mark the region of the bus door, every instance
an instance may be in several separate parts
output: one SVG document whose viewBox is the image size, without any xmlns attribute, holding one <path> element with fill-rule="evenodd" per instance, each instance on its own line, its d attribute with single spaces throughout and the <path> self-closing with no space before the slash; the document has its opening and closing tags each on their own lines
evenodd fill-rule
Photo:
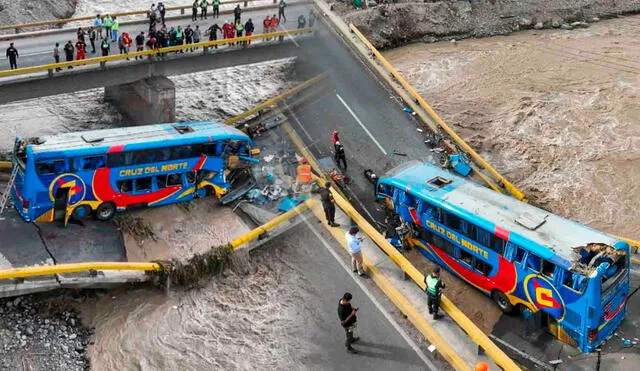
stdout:
<svg viewBox="0 0 640 371">
<path fill-rule="evenodd" d="M 56 191 L 54 202 L 54 221 L 64 220 L 62 221 L 66 225 L 68 220 L 67 213 L 69 198 L 70 187 L 59 187 Z"/>
</svg>

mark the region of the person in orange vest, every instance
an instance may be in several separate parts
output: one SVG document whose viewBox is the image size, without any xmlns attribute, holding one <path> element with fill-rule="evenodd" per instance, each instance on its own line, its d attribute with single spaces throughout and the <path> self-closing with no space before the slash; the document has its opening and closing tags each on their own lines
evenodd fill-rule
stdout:
<svg viewBox="0 0 640 371">
<path fill-rule="evenodd" d="M 308 162 L 305 158 L 302 158 L 301 163 L 297 168 L 296 173 L 296 188 L 299 188 L 303 184 L 308 184 L 312 182 L 312 169 Z"/>
<path fill-rule="evenodd" d="M 280 22 L 276 15 L 274 14 L 271 19 L 270 28 L 270 32 L 276 32 L 278 28 Z M 279 41 L 283 41 L 283 37 L 279 37 Z"/>
<path fill-rule="evenodd" d="M 475 369 L 477 371 L 490 371 L 490 367 L 488 364 L 488 363 L 481 361 L 476 364 Z"/>
<path fill-rule="evenodd" d="M 269 15 L 267 15 L 263 21 L 263 34 L 269 33 L 270 30 L 271 20 Z M 269 39 L 270 38 L 266 38 L 265 41 L 268 41 Z"/>
</svg>

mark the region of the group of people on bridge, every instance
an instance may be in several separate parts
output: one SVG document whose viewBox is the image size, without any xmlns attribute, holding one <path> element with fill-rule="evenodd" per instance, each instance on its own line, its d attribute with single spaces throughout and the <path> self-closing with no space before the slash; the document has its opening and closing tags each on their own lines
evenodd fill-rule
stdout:
<svg viewBox="0 0 640 371">
<path fill-rule="evenodd" d="M 53 58 L 56 63 L 60 63 L 63 55 L 66 62 L 86 59 L 89 54 L 99 53 L 103 56 L 111 55 L 114 45 L 120 54 L 129 54 L 134 46 L 137 53 L 146 50 L 155 50 L 166 47 L 201 43 L 208 34 L 208 41 L 214 41 L 220 38 L 225 40 L 246 36 L 253 36 L 257 29 L 250 17 L 245 23 L 242 19 L 242 10 L 239 4 L 233 11 L 234 19 L 231 23 L 228 19 L 220 26 L 215 22 L 209 27 L 201 30 L 200 25 L 174 26 L 166 26 L 166 9 L 163 3 L 153 4 L 148 12 L 149 26 L 147 33 L 143 31 L 137 34 L 126 32 L 120 33 L 120 23 L 116 16 L 97 14 L 89 27 L 79 27 L 76 32 L 76 41 L 69 40 L 61 47 L 60 42 L 56 42 L 53 51 Z M 281 21 L 286 22 L 285 10 L 286 4 L 285 0 L 280 0 L 278 8 L 278 15 L 266 16 L 263 21 L 263 33 L 277 32 Z M 214 19 L 219 17 L 220 0 L 194 0 L 193 7 L 192 21 L 197 22 L 197 10 L 201 9 L 200 20 L 207 19 L 207 7 L 212 4 L 213 8 L 212 15 Z M 12 42 L 5 53 L 12 69 L 17 69 L 19 55 L 17 49 Z M 298 28 L 303 28 L 307 25 L 312 28 L 317 16 L 312 8 L 306 18 L 303 14 L 298 17 Z M 236 43 L 229 41 L 228 46 L 238 45 L 244 48 L 252 42 L 250 40 Z M 177 53 L 182 53 L 186 50 L 193 52 L 199 47 L 180 49 Z M 284 36 L 280 36 L 278 40 L 283 41 Z M 142 59 L 142 56 L 135 56 L 135 59 Z M 217 49 L 219 45 L 213 45 Z"/>
</svg>

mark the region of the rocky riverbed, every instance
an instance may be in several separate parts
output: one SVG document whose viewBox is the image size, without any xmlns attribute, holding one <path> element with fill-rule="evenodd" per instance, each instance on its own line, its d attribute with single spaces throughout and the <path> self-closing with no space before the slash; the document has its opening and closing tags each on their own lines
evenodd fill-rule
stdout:
<svg viewBox="0 0 640 371">
<path fill-rule="evenodd" d="M 59 370 L 72 371 L 89 369 L 89 363 L 85 353 L 85 347 L 88 343 L 91 331 L 83 326 L 75 310 L 65 305 L 63 300 L 49 296 L 36 295 L 0 300 L 0 350 L 3 354 L 0 358 L 0 370 Z"/>
</svg>

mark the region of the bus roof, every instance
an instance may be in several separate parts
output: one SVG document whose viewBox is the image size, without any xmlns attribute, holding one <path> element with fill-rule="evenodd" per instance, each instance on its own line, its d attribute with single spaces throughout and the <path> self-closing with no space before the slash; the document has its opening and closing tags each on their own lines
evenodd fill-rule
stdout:
<svg viewBox="0 0 640 371">
<path fill-rule="evenodd" d="M 55 152 L 72 150 L 109 148 L 115 146 L 122 146 L 126 149 L 142 149 L 137 144 L 144 144 L 144 148 L 150 148 L 167 146 L 170 140 L 172 145 L 188 144 L 210 140 L 250 140 L 246 134 L 234 127 L 211 121 L 203 121 L 201 122 L 187 122 L 136 126 L 77 132 L 63 133 L 39 137 L 36 143 L 29 144 L 34 154 L 49 152 Z"/>
<path fill-rule="evenodd" d="M 572 248 L 584 246 L 590 243 L 602 243 L 613 247 L 618 240 L 604 233 L 595 230 L 577 222 L 561 217 L 513 198 L 494 191 L 475 183 L 454 175 L 431 164 L 415 162 L 413 166 L 406 164 L 396 169 L 395 173 L 381 179 L 381 182 L 403 189 L 409 189 L 410 193 L 449 210 L 456 210 L 460 214 L 465 214 L 480 218 L 494 225 L 510 231 L 510 241 L 540 254 L 546 259 L 550 252 L 569 262 L 574 262 L 578 257 Z M 439 187 L 431 182 L 436 176 L 452 182 Z M 548 251 L 540 251 L 541 248 Z"/>
</svg>

